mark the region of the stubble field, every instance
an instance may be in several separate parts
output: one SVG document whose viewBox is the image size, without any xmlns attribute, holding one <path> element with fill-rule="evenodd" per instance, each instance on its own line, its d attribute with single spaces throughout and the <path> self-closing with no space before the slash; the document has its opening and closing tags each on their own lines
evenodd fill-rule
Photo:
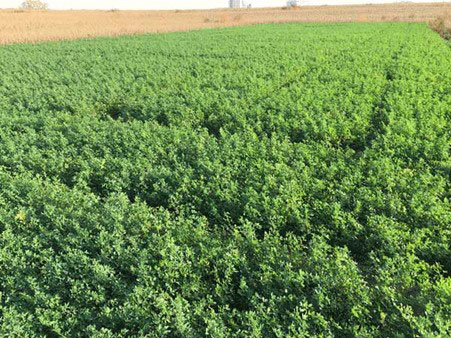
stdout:
<svg viewBox="0 0 451 338">
<path fill-rule="evenodd" d="M 351 6 L 335 6 L 303 7 L 291 10 L 279 8 L 267 9 L 220 10 L 200 11 L 46 11 L 0 10 L 0 43 L 5 44 L 54 40 L 150 33 L 184 31 L 198 29 L 225 27 L 263 23 L 301 22 L 429 22 L 440 18 L 446 26 L 451 27 L 451 3 L 438 3 L 418 4 L 405 3 L 399 4 Z"/>
</svg>

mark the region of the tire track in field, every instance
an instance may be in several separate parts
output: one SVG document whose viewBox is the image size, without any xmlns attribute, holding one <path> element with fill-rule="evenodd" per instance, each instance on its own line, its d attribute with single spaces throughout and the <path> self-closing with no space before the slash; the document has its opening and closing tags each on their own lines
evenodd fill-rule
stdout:
<svg viewBox="0 0 451 338">
<path fill-rule="evenodd" d="M 283 81 L 276 84 L 272 87 L 265 91 L 260 95 L 256 97 L 256 99 L 252 102 L 255 104 L 260 104 L 263 100 L 268 99 L 272 97 L 274 92 L 280 91 L 280 90 L 289 86 L 294 83 L 298 80 L 303 77 L 311 71 L 311 69 L 302 67 L 302 69 L 296 69 L 288 74 Z M 389 30 L 389 28 L 385 28 L 372 35 L 367 39 L 363 40 L 362 44 L 366 44 L 376 37 L 385 32 Z M 336 53 L 330 57 L 332 59 L 336 58 L 340 53 L 352 52 L 354 47 L 349 47 L 336 52 Z"/>
<path fill-rule="evenodd" d="M 264 91 L 253 100 L 250 100 L 253 106 L 261 106 L 263 110 L 269 113 L 269 108 L 264 106 L 264 101 L 275 96 L 277 92 L 294 84 L 299 81 L 311 72 L 320 69 L 322 65 L 314 62 L 298 68 L 287 74 L 283 80 L 276 83 L 268 89 Z M 376 102 L 374 104 L 372 111 L 368 117 L 370 120 L 370 124 L 374 127 L 369 127 L 367 132 L 363 135 L 363 139 L 359 139 L 362 141 L 349 143 L 342 145 L 337 145 L 340 147 L 347 146 L 359 153 L 363 152 L 372 141 L 379 133 L 383 125 L 381 122 L 374 118 L 376 108 L 380 106 L 384 106 L 385 103 L 381 102 L 387 92 L 390 86 L 389 84 L 390 76 L 385 70 L 384 75 L 386 82 L 375 95 L 379 94 L 380 99 L 375 98 Z M 374 40 L 390 31 L 392 25 L 389 25 L 378 30 L 378 31 L 367 38 L 362 40 L 360 44 L 360 49 L 364 49 L 370 43 Z M 355 53 L 355 45 L 353 45 L 342 49 L 338 50 L 326 58 L 329 60 L 336 60 L 333 64 L 339 63 L 339 58 L 345 55 Z M 386 69 L 390 68 L 400 51 L 400 49 L 394 52 L 392 57 L 387 56 L 388 59 Z M 374 129 L 376 131 L 373 136 Z M 300 141 L 292 141 L 296 143 Z"/>
<path fill-rule="evenodd" d="M 371 128 L 365 140 L 363 149 L 357 151 L 358 158 L 367 149 L 371 147 L 374 140 L 385 133 L 385 126 L 388 122 L 388 118 L 386 109 L 388 105 L 387 96 L 392 87 L 392 84 L 395 79 L 395 71 L 400 55 L 402 55 L 404 49 L 407 43 L 407 38 L 393 54 L 385 69 L 384 74 L 386 81 L 385 85 L 382 89 L 379 99 L 375 102 L 371 116 Z"/>
</svg>

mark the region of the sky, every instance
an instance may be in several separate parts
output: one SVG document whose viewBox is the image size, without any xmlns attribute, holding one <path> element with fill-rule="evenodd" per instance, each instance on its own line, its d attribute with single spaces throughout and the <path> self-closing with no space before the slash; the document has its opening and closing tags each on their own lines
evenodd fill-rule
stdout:
<svg viewBox="0 0 451 338">
<path fill-rule="evenodd" d="M 114 8 L 121 9 L 198 9 L 223 8 L 228 6 L 228 0 L 46 0 L 50 9 L 110 9 Z M 307 5 L 321 5 L 326 4 L 330 5 L 347 4 L 385 3 L 402 2 L 395 0 L 307 0 L 303 2 Z M 252 4 L 252 7 L 280 7 L 286 5 L 286 0 L 247 0 L 244 2 Z M 23 0 L 0 0 L 0 8 L 15 8 L 19 7 Z M 442 2 L 442 0 L 420 0 L 410 2 Z M 447 0 L 444 2 L 450 2 L 451 0 Z"/>
</svg>

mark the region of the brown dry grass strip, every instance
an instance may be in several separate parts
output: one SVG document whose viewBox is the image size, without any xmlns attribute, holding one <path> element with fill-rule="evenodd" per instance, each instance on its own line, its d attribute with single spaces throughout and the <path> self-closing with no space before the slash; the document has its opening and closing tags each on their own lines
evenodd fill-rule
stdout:
<svg viewBox="0 0 451 338">
<path fill-rule="evenodd" d="M 447 27 L 451 27 L 451 3 L 426 3 L 422 4 L 404 3 L 402 4 L 343 6 L 309 6 L 292 9 L 275 8 L 265 9 L 220 10 L 190 11 L 42 11 L 0 10 L 0 44 L 27 43 L 54 40 L 63 40 L 106 36 L 183 31 L 201 29 L 265 23 L 298 22 L 380 22 L 391 21 L 414 22 L 430 22 L 441 18 Z"/>
</svg>

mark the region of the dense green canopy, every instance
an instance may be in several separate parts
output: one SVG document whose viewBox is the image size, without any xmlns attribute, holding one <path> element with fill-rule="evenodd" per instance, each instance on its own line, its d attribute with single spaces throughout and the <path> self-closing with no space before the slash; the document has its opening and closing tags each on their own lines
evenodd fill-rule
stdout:
<svg viewBox="0 0 451 338">
<path fill-rule="evenodd" d="M 422 24 L 282 24 L 169 34 L 0 47 L 0 336 L 134 337 L 444 337 L 450 334 L 451 310 L 451 210 L 450 197 L 451 153 L 451 51 L 448 44 Z"/>
</svg>

